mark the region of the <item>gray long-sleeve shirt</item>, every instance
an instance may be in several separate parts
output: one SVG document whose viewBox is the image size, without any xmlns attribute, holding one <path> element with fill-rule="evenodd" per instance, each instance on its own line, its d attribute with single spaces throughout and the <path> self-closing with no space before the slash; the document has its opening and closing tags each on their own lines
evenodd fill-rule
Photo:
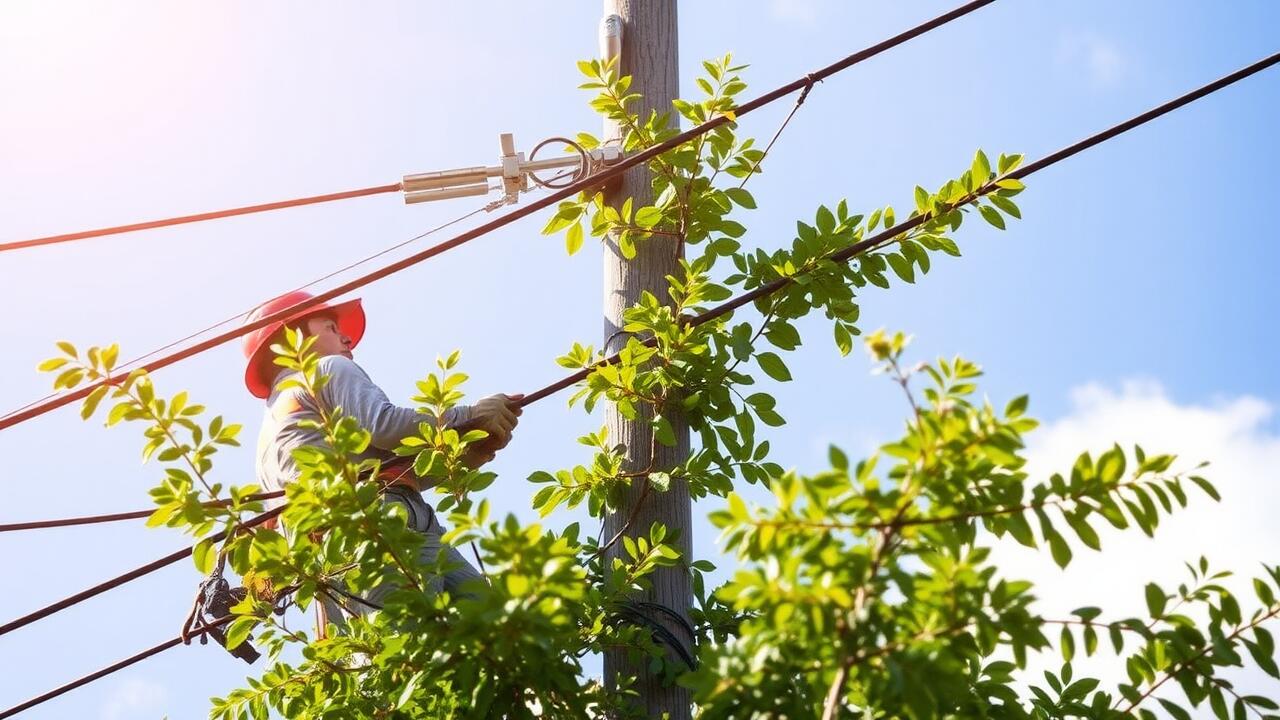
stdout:
<svg viewBox="0 0 1280 720">
<path fill-rule="evenodd" d="M 339 409 L 371 434 L 370 446 L 356 458 L 390 460 L 403 438 L 418 434 L 418 424 L 432 418 L 410 408 L 395 406 L 359 365 L 345 356 L 333 355 L 319 359 L 318 373 L 330 378 L 314 399 L 304 388 L 295 387 L 280 391 L 274 388 L 294 371 L 284 370 L 275 378 L 258 439 L 256 473 L 259 484 L 267 490 L 281 490 L 300 475 L 292 454 L 295 449 L 306 446 L 328 446 L 321 430 L 299 427 L 300 420 L 320 420 L 316 400 L 328 413 Z M 446 414 L 445 425 L 455 427 L 465 422 L 471 411 L 468 406 L 456 406 Z"/>
</svg>

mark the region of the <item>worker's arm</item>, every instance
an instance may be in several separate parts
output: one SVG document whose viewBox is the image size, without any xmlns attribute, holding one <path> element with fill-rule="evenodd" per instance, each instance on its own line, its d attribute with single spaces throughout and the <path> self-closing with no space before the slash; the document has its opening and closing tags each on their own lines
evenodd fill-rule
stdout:
<svg viewBox="0 0 1280 720">
<path fill-rule="evenodd" d="M 354 418 L 360 426 L 371 433 L 371 445 L 383 450 L 394 451 L 405 437 L 417 436 L 419 423 L 431 420 L 431 416 L 392 403 L 387 396 L 354 361 L 339 355 L 322 357 L 318 370 L 330 379 L 320 391 L 320 401 L 330 410 L 341 408 L 344 415 Z M 446 426 L 455 427 L 467 421 L 471 414 L 469 406 L 457 406 L 447 411 L 444 421 Z"/>
<path fill-rule="evenodd" d="M 354 361 L 339 355 L 322 357 L 318 371 L 330 379 L 320 391 L 321 401 L 330 409 L 340 408 L 371 434 L 371 444 L 378 449 L 394 451 L 405 437 L 419 435 L 418 423 L 434 420 L 433 416 L 393 404 L 385 394 Z M 494 395 L 483 398 L 473 406 L 460 405 L 449 409 L 443 419 L 445 426 L 462 430 L 483 429 L 490 434 L 483 442 L 489 458 L 508 443 L 521 411 L 518 403 L 522 395 Z"/>
</svg>

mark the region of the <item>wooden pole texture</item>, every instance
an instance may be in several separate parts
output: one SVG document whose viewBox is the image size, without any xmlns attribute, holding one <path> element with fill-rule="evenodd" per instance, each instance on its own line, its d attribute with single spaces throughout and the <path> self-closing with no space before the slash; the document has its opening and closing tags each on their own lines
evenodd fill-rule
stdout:
<svg viewBox="0 0 1280 720">
<path fill-rule="evenodd" d="M 631 111 L 646 119 L 652 109 L 674 115 L 672 100 L 678 96 L 677 10 L 675 0 L 603 0 L 604 16 L 617 15 L 622 19 L 620 73 L 632 76 L 630 91 L 644 96 Z M 622 529 L 627 536 L 647 536 L 653 521 L 665 525 L 683 559 L 679 566 L 659 569 L 652 578 L 653 588 L 640 599 L 663 605 L 687 617 L 693 599 L 687 562 L 692 550 L 691 502 L 686 482 L 674 479 L 666 493 L 648 487 L 646 478 L 634 478 L 620 509 L 605 519 L 604 539 L 612 538 Z M 643 290 L 668 300 L 667 274 L 680 275 L 678 262 L 682 255 L 681 239 L 667 236 L 639 237 L 636 258 L 625 260 L 614 239 L 607 242 L 603 262 L 604 349 L 608 355 L 623 347 L 628 336 L 620 332 L 623 310 L 637 303 Z M 674 448 L 654 443 L 647 421 L 652 412 L 643 412 L 635 422 L 624 419 L 612 405 L 605 412 L 610 441 L 626 445 L 626 470 L 670 470 L 689 456 L 689 430 L 683 419 L 667 412 L 678 440 Z M 673 720 L 690 718 L 690 692 L 677 686 L 664 686 L 660 678 L 649 671 L 647 660 L 632 661 L 624 648 L 605 652 L 604 667 L 606 686 L 616 687 L 618 677 L 635 676 L 640 706 L 650 718 L 666 714 Z M 650 171 L 642 165 L 632 169 L 606 191 L 606 200 L 617 208 L 629 197 L 635 209 L 653 203 Z M 649 612 L 649 618 L 666 626 L 673 636 L 692 650 L 692 640 L 684 629 L 661 614 Z M 624 129 L 606 119 L 604 139 L 620 138 Z M 625 555 L 621 541 L 610 547 L 606 559 Z M 669 651 L 668 662 L 681 663 L 678 655 Z"/>
</svg>

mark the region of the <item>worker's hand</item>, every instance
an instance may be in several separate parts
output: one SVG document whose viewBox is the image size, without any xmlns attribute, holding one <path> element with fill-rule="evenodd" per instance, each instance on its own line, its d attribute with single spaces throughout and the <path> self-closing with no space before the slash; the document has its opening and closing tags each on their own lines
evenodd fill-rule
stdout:
<svg viewBox="0 0 1280 720">
<path fill-rule="evenodd" d="M 519 403 L 524 395 L 514 395 L 496 394 L 481 399 L 470 408 L 469 418 L 463 425 L 463 431 L 476 429 L 486 431 L 490 436 L 476 443 L 491 452 L 495 452 L 503 448 L 509 443 L 512 432 L 518 423 L 518 417 L 523 413 Z"/>
<path fill-rule="evenodd" d="M 488 432 L 489 436 L 470 444 L 462 462 L 470 468 L 478 468 L 494 459 L 496 452 L 506 447 L 509 443 L 514 429 L 522 412 L 519 402 L 524 396 L 499 394 L 484 398 L 471 408 L 471 417 L 466 424 L 466 429 L 480 429 Z"/>
<path fill-rule="evenodd" d="M 477 469 L 486 464 L 494 459 L 496 455 L 496 451 L 480 446 L 484 441 L 469 445 L 461 460 L 464 465 L 469 468 Z"/>
</svg>

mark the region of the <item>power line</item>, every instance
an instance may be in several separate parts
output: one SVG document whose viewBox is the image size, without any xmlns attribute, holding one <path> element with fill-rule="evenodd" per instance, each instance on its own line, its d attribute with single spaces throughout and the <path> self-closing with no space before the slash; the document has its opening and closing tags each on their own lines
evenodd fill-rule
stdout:
<svg viewBox="0 0 1280 720">
<path fill-rule="evenodd" d="M 0 524 L 0 532 L 6 532 L 103 523 L 144 518 L 153 514 L 154 509 L 48 520 Z M 306 289 L 441 230 L 470 218 L 486 210 L 488 206 L 483 206 L 457 217 L 409 239 L 398 243 L 340 268 L 298 287 L 295 291 Z M 122 363 L 117 369 L 121 372 L 152 356 L 248 315 L 252 308 L 190 334 L 167 345 Z M 253 495 L 246 499 L 255 500 L 275 499 L 284 495 L 283 491 Z M 228 501 L 210 501 L 201 504 L 207 507 L 225 505 Z M 48 398 L 57 397 L 57 392 L 23 407 L 30 407 Z"/>
<path fill-rule="evenodd" d="M 1028 176 L 1259 72 L 1280 62 L 1280 51 L 1268 57 L 1108 129 L 1077 142 L 1002 177 L 1018 179 Z M 181 639 L 169 641 L 62 687 L 0 714 L 0 720 L 56 696 L 179 644 Z M 925 222 L 931 215 L 918 215 L 862 241 L 827 256 L 831 261 L 843 262 Z M 754 300 L 782 289 L 794 280 L 787 279 L 773 282 L 746 293 L 685 321 L 692 326 L 704 324 Z M 112 587 L 145 573 L 134 571 L 97 586 L 96 592 L 80 594 L 49 607 L 62 606 L 52 610 L 40 611 L 0 627 L 0 635 Z M 520 405 L 526 406 L 568 387 L 586 377 L 592 369 L 617 360 L 614 356 L 525 396 Z M 255 525 L 282 511 L 282 506 L 248 521 L 244 527 Z M 996 183 L 990 183 L 977 191 L 980 196 L 991 192 Z M 156 562 L 174 562 L 171 555 Z M 191 554 L 188 549 L 176 559 Z"/>
<path fill-rule="evenodd" d="M 176 637 L 89 674 L 0 712 L 0 720 L 11 717 L 26 710 L 153 656 L 184 643 L 183 637 Z M 189 638 L 205 634 L 234 620 L 236 616 L 228 615 L 189 632 Z"/>
<path fill-rule="evenodd" d="M 0 712 L 0 720 L 3 720 L 61 695 L 179 645 L 189 644 L 192 639 L 212 632 L 234 621 L 237 616 L 227 615 L 189 630 L 185 634 L 156 645 L 99 670 L 79 678 L 17 705 Z M 276 599 L 277 603 L 297 591 L 297 585 L 281 590 Z"/>
<path fill-rule="evenodd" d="M 496 230 L 584 190 L 596 187 L 620 176 L 630 168 L 653 159 L 665 152 L 731 121 L 727 116 L 720 115 L 623 160 L 594 175 L 576 182 L 443 242 L 323 292 L 283 310 L 200 342 L 139 367 L 148 371 L 160 369 L 274 323 L 286 321 L 294 315 L 408 268 Z M 735 117 L 744 115 L 833 75 L 989 4 L 996 0 L 974 0 L 951 11 L 886 40 L 852 54 L 834 63 L 745 103 L 734 110 Z M 112 381 L 103 379 L 0 417 L 0 431 L 86 397 L 95 389 Z"/>
<path fill-rule="evenodd" d="M 1103 131 L 1088 137 L 1004 176 L 1017 179 L 1026 177 L 1261 71 L 1280 62 L 1280 51 L 1255 63 Z M 183 558 L 191 553 L 189 549 L 177 552 L 0 627 L 1 635 L 128 581 Z M 726 314 L 749 303 L 783 289 L 795 280 L 786 278 L 758 287 L 694 317 L 684 319 L 686 324 L 696 327 Z M 845 262 L 925 222 L 931 215 L 918 215 L 862 241 L 828 255 L 827 259 L 837 262 Z M 525 396 L 519 404 L 524 407 L 545 398 L 586 378 L 593 369 L 618 361 L 614 355 Z M 977 190 L 978 195 L 988 194 L 996 187 L 994 182 Z M 265 520 L 265 515 L 249 521 L 249 527 Z M 283 508 L 277 508 L 271 513 L 277 513 Z"/>
<path fill-rule="evenodd" d="M 1057 163 L 1270 67 L 1280 62 L 1280 51 L 1252 64 L 1103 131 L 1095 134 L 1024 166 L 1000 178 L 1021 179 Z M 687 325 L 695 327 L 725 315 L 749 303 L 778 291 L 795 282 L 794 278 L 783 278 L 758 287 L 733 298 L 701 314 L 682 319 Z M 862 241 L 827 255 L 826 259 L 836 262 L 845 262 L 931 219 L 931 214 L 918 215 Z M 586 378 L 594 369 L 616 362 L 619 355 L 615 354 L 589 367 L 585 368 L 525 396 L 520 403 L 522 407 L 565 389 Z M 996 188 L 993 182 L 976 191 L 983 196 Z M 654 341 L 650 339 L 643 343 L 651 346 Z"/>
<path fill-rule="evenodd" d="M 7 532 L 95 524 L 143 518 L 148 517 L 155 512 L 155 508 L 152 509 L 38 521 L 29 521 L 4 524 L 0 524 L 0 532 Z M 246 496 L 243 500 L 248 501 L 265 500 L 278 498 L 284 495 L 283 490 Z M 201 503 L 203 507 L 219 507 L 229 505 L 231 500 L 214 500 Z"/>
<path fill-rule="evenodd" d="M 174 563 L 192 555 L 194 546 L 187 546 L 182 549 L 67 597 L 0 626 L 1 636 L 88 599 Z M 279 515 L 283 509 L 283 505 L 267 511 L 240 525 L 238 529 L 248 529 L 261 524 Z M 223 530 L 206 539 L 213 544 L 219 542 L 227 537 L 227 531 Z"/>
<path fill-rule="evenodd" d="M 1280 52 L 1255 63 L 1099 133 L 1095 134 L 1008 174 L 1006 178 L 1023 178 L 1150 121 L 1280 62 Z M 164 566 L 189 555 L 192 549 L 186 548 L 4 625 L 0 627 L 1 635 Z M 753 301 L 782 289 L 795 280 L 787 278 L 763 285 L 685 321 L 688 325 L 696 327 L 724 315 Z M 932 215 L 924 214 L 915 216 L 893 227 L 827 256 L 832 261 L 845 262 L 925 222 Z M 591 370 L 617 360 L 615 355 L 525 396 L 520 403 L 522 407 L 534 403 L 587 377 Z M 255 525 L 280 512 L 280 507 L 250 521 L 247 526 Z M 977 190 L 978 195 L 987 194 L 995 188 L 994 182 Z M 225 537 L 225 531 L 218 538 Z"/>
<path fill-rule="evenodd" d="M 601 183 L 686 141 L 711 130 L 727 121 L 725 117 L 718 117 L 618 164 L 595 177 L 582 179 L 543 199 L 500 217 L 481 227 L 321 295 L 261 321 L 265 325 L 385 276 L 483 235 L 597 183 Z M 878 44 L 737 108 L 736 115 L 743 115 L 799 89 L 801 95 L 774 135 L 765 151 L 766 156 L 816 82 L 989 4 L 995 0 L 977 0 Z M 0 635 L 26 625 L 190 555 L 193 549 L 186 548 L 65 599 L 0 627 Z M 4 718 L 172 647 L 177 643 L 169 641 L 1 714 Z M 0 430 L 79 399 L 73 392 L 30 405 L 0 419 Z M 152 363 L 146 370 L 154 370 L 256 329 L 246 326 Z M 258 524 L 280 513 L 284 507 L 279 507 L 250 521 L 246 527 Z M 239 314 L 195 334 L 199 335 L 239 318 Z M 88 520 L 80 518 L 58 524 L 82 524 L 76 521 L 108 521 L 98 518 Z M 311 283 L 319 282 L 354 266 L 354 264 Z M 212 218 L 188 217 L 187 222 Z M 61 240 L 45 239 L 49 242 L 71 240 L 70 235 Z M 271 209 L 264 206 L 257 210 L 244 209 L 249 212 Z M 81 398 L 93 390 L 88 386 Z M 54 526 L 37 523 L 33 526 Z"/>
<path fill-rule="evenodd" d="M 419 234 L 341 267 L 294 289 L 293 292 L 305 290 L 387 254 L 468 219 L 487 210 L 489 205 L 485 205 L 427 230 Z M 116 368 L 116 373 L 123 373 L 132 367 L 149 358 L 234 322 L 250 314 L 254 308 L 250 308 L 200 329 L 144 354 L 125 361 Z M 0 420 L 59 396 L 63 393 L 54 392 L 37 399 L 0 417 Z"/>
<path fill-rule="evenodd" d="M 401 183 L 397 183 L 255 205 L 118 226 L 12 242 L 0 243 L 0 252 L 8 251 L 152 229 L 288 208 L 401 191 Z"/>
</svg>

